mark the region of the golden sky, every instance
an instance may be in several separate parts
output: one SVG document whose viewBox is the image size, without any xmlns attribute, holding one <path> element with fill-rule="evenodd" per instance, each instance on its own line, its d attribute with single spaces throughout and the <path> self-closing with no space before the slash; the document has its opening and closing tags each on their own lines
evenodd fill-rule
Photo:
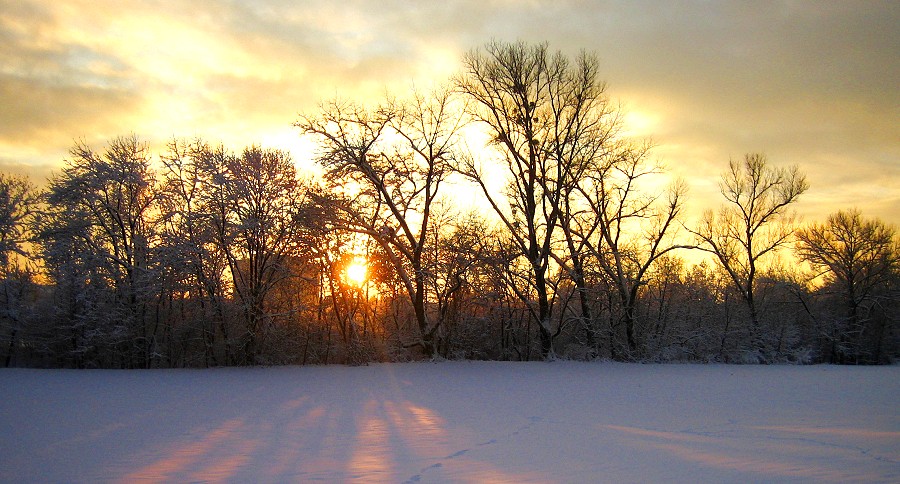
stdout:
<svg viewBox="0 0 900 484">
<path fill-rule="evenodd" d="M 291 150 L 301 166 L 308 155 L 291 125 L 299 113 L 314 111 L 319 101 L 336 96 L 362 100 L 439 84 L 458 71 L 462 54 L 491 40 L 549 42 L 551 48 L 573 54 L 584 48 L 598 54 L 611 96 L 626 105 L 630 131 L 654 139 L 657 157 L 690 185 L 690 213 L 720 204 L 716 180 L 731 158 L 740 159 L 746 152 L 765 152 L 773 165 L 799 164 L 812 185 L 796 207 L 806 220 L 820 220 L 836 209 L 854 207 L 900 226 L 900 2 L 892 1 L 582 1 L 446 0 L 417 2 L 394 0 L 350 1 L 126 1 L 0 0 L 0 170 L 31 173 L 37 183 L 59 165 L 76 138 L 99 148 L 116 135 L 134 133 L 158 146 L 173 138 L 201 137 L 236 150 L 253 143 Z"/>
</svg>

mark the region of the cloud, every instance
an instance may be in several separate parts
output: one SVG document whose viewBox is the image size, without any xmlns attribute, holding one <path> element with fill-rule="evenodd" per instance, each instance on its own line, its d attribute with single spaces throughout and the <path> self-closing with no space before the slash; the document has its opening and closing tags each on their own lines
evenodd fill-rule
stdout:
<svg viewBox="0 0 900 484">
<path fill-rule="evenodd" d="M 900 223 L 900 215 L 885 209 L 883 200 L 896 200 L 900 144 L 900 93 L 895 84 L 900 75 L 900 5 L 895 2 L 820 2 L 772 1 L 763 3 L 725 2 L 444 0 L 440 2 L 287 0 L 190 2 L 82 0 L 47 2 L 6 2 L 0 12 L 0 105 L 0 145 L 7 160 L 34 165 L 57 163 L 76 137 L 100 145 L 113 136 L 134 132 L 158 145 L 173 137 L 200 136 L 235 148 L 263 140 L 289 141 L 297 113 L 314 110 L 319 101 L 336 96 L 362 100 L 380 98 L 386 90 L 401 95 L 414 84 L 426 88 L 458 72 L 462 55 L 490 40 L 542 42 L 571 55 L 583 49 L 598 54 L 610 94 L 635 112 L 629 119 L 657 142 L 657 154 L 678 174 L 688 177 L 697 206 L 718 204 L 716 178 L 729 159 L 754 151 L 766 152 L 774 164 L 798 163 L 811 177 L 808 212 L 816 216 L 851 202 Z"/>
</svg>

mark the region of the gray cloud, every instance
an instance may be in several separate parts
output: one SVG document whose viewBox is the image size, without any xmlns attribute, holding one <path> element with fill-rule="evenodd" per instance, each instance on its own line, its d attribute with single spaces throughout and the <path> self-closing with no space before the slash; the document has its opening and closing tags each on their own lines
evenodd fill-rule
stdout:
<svg viewBox="0 0 900 484">
<path fill-rule="evenodd" d="M 716 204 L 715 178 L 730 158 L 761 150 L 776 164 L 799 163 L 814 184 L 800 208 L 814 218 L 850 203 L 899 224 L 900 216 L 888 201 L 898 200 L 900 92 L 895 85 L 900 73 L 900 5 L 895 2 L 806 1 L 726 2 L 452 0 L 425 2 L 348 0 L 268 1 L 149 2 L 75 1 L 53 2 L 5 2 L 0 10 L 0 104 L 0 144 L 5 158 L 33 164 L 53 164 L 77 136 L 95 139 L 131 132 L 156 140 L 198 135 L 237 146 L 277 133 L 283 139 L 297 113 L 314 109 L 319 100 L 337 95 L 358 98 L 407 89 L 412 82 L 442 81 L 457 70 L 460 56 L 494 38 L 501 40 L 549 41 L 551 47 L 572 54 L 582 49 L 598 53 L 612 94 L 650 124 L 645 127 L 659 146 L 658 153 L 677 174 L 689 176 L 697 206 Z"/>
<path fill-rule="evenodd" d="M 61 85 L 14 77 L 2 76 L 0 80 L 0 99 L 3 99 L 4 108 L 0 116 L 0 140 L 35 147 L 62 137 L 70 140 L 85 135 L 87 131 L 114 132 L 130 115 L 129 111 L 140 101 L 134 93 L 113 89 L 98 89 L 94 87 L 69 85 Z"/>
</svg>

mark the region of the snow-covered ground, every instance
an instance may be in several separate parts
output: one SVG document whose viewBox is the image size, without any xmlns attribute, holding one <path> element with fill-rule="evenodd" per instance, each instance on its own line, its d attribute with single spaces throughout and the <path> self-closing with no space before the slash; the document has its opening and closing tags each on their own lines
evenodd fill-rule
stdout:
<svg viewBox="0 0 900 484">
<path fill-rule="evenodd" d="M 900 367 L 657 365 L 558 362 L 546 363 L 455 362 L 375 365 L 366 367 L 304 367 L 139 371 L 0 370 L 0 482 L 132 482 L 139 481 L 339 482 L 900 482 Z"/>
</svg>

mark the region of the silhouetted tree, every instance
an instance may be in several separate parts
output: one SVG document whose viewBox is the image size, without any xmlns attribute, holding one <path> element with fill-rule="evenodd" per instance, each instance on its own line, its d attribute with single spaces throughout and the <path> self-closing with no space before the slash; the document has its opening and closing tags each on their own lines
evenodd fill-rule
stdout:
<svg viewBox="0 0 900 484">
<path fill-rule="evenodd" d="M 793 216 L 787 209 L 809 188 L 805 177 L 795 165 L 789 168 L 777 168 L 769 166 L 765 156 L 761 154 L 747 154 L 742 162 L 730 161 L 728 170 L 722 176 L 720 191 L 728 203 L 719 210 L 718 215 L 710 209 L 706 212 L 698 228 L 690 231 L 696 236 L 700 249 L 711 253 L 726 271 L 748 309 L 752 326 L 752 339 L 757 339 L 759 327 L 759 308 L 755 297 L 756 281 L 763 258 L 787 244 L 793 232 Z M 752 341 L 754 345 L 759 346 L 760 341 Z"/>
<path fill-rule="evenodd" d="M 431 97 L 416 94 L 408 104 L 389 103 L 373 110 L 348 103 L 333 102 L 323 107 L 320 116 L 301 118 L 295 125 L 305 133 L 319 138 L 324 149 L 318 160 L 326 169 L 326 179 L 335 195 L 328 202 L 339 216 L 335 219 L 336 227 L 371 237 L 389 258 L 410 300 L 418 329 L 418 343 L 429 356 L 435 351 L 433 338 L 441 320 L 430 320 L 426 306 L 427 280 L 424 257 L 432 226 L 431 214 L 440 186 L 450 171 L 449 164 L 453 157 L 453 144 L 460 125 L 459 113 L 453 111 L 448 92 L 437 92 Z"/>
<path fill-rule="evenodd" d="M 855 336 L 856 341 L 865 333 L 871 320 L 861 317 L 860 309 L 867 302 L 872 303 L 877 289 L 886 287 L 892 277 L 900 268 L 900 243 L 893 228 L 876 219 L 865 219 L 858 210 L 841 210 L 829 216 L 824 224 L 812 224 L 798 231 L 798 255 L 825 276 L 825 283 L 836 288 L 846 312 L 843 325 L 834 328 L 829 337 L 832 344 L 831 353 L 832 362 L 841 362 L 849 350 L 844 347 L 850 337 Z"/>
<path fill-rule="evenodd" d="M 23 177 L 0 174 L 0 334 L 9 343 L 2 346 L 5 350 L 4 364 L 7 368 L 12 364 L 20 336 L 25 328 L 30 310 L 30 300 L 36 296 L 36 286 L 34 282 L 34 272 L 26 242 L 31 238 L 30 230 L 31 220 L 37 209 L 40 195 L 27 178 Z"/>
<path fill-rule="evenodd" d="M 457 79 L 458 87 L 470 102 L 470 114 L 490 134 L 488 153 L 505 164 L 507 180 L 504 196 L 495 195 L 487 175 L 471 159 L 459 166 L 460 172 L 478 185 L 507 230 L 513 244 L 530 269 L 528 294 L 522 293 L 524 301 L 536 300 L 537 307 L 530 310 L 539 329 L 541 353 L 545 358 L 553 354 L 553 338 L 561 331 L 558 324 L 554 330 L 552 300 L 554 296 L 549 280 L 554 251 L 554 238 L 560 227 L 563 201 L 580 175 L 582 165 L 591 161 L 607 132 L 605 117 L 608 112 L 603 85 L 597 78 L 597 59 L 585 53 L 571 61 L 561 53 L 550 53 L 546 44 L 536 44 L 491 42 L 482 49 L 470 52 L 464 59 L 464 71 Z"/>
<path fill-rule="evenodd" d="M 683 246 L 675 242 L 674 236 L 686 189 L 683 183 L 677 182 L 670 188 L 666 197 L 641 190 L 640 183 L 646 178 L 658 172 L 658 167 L 647 159 L 649 146 L 626 143 L 615 147 L 586 173 L 577 189 L 588 212 L 587 218 L 590 231 L 582 235 L 585 247 L 616 294 L 621 309 L 615 323 L 624 326 L 627 354 L 632 357 L 638 348 L 636 313 L 640 292 L 647 284 L 648 272 L 658 259 Z M 613 357 L 618 356 L 616 347 L 612 347 Z"/>
</svg>

